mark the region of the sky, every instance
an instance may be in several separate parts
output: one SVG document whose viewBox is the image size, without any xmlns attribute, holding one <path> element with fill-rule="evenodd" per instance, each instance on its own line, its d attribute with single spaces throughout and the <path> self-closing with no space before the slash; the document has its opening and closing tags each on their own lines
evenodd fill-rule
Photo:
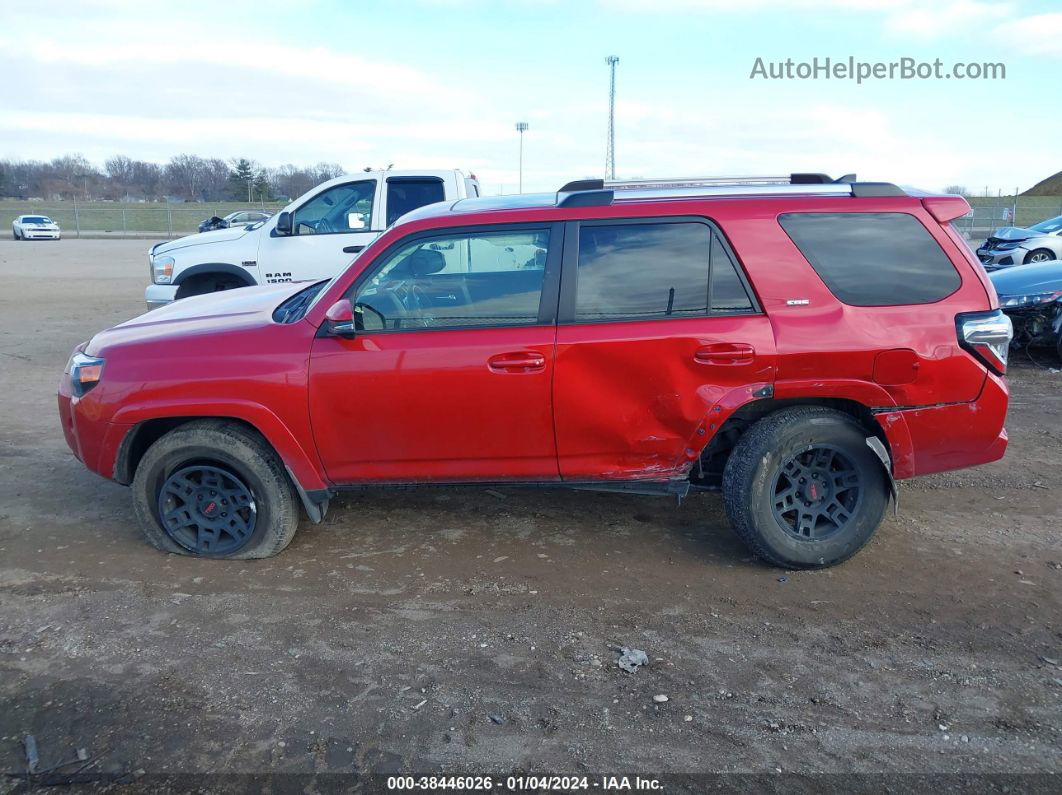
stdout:
<svg viewBox="0 0 1062 795">
<path fill-rule="evenodd" d="M 525 121 L 523 190 L 554 190 L 567 180 L 604 175 L 608 103 L 608 55 L 617 55 L 616 168 L 617 178 L 818 172 L 938 189 L 958 183 L 977 193 L 1021 190 L 1062 169 L 1062 103 L 1058 99 L 1062 61 L 1062 2 L 1041 0 L 411 0 L 336 2 L 329 0 L 152 3 L 93 0 L 41 4 L 2 0 L 0 18 L 0 158 L 45 159 L 77 152 L 98 164 L 116 153 L 161 162 L 178 153 L 256 160 L 267 166 L 337 162 L 352 172 L 371 166 L 458 168 L 477 174 L 487 193 L 516 192 L 518 180 L 518 121 Z M 1005 64 L 1003 80 L 768 80 L 750 77 L 757 58 L 765 63 L 816 58 L 873 62 L 926 61 Z"/>
</svg>

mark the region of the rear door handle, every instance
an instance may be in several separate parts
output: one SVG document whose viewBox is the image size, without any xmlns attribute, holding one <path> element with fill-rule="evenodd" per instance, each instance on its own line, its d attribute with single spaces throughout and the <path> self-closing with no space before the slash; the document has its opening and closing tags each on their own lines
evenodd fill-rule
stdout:
<svg viewBox="0 0 1062 795">
<path fill-rule="evenodd" d="M 543 371 L 545 367 L 546 359 L 544 355 L 536 352 L 510 352 L 492 356 L 488 361 L 488 366 L 492 371 L 502 373 L 527 373 Z"/>
<path fill-rule="evenodd" d="M 699 364 L 712 365 L 744 365 L 751 364 L 755 356 L 755 350 L 752 345 L 745 343 L 716 343 L 699 347 L 694 355 L 694 361 Z"/>
<path fill-rule="evenodd" d="M 343 253 L 353 254 L 355 253 L 359 253 L 366 247 L 363 245 L 350 245 L 352 246 L 347 246 L 342 249 Z"/>
</svg>

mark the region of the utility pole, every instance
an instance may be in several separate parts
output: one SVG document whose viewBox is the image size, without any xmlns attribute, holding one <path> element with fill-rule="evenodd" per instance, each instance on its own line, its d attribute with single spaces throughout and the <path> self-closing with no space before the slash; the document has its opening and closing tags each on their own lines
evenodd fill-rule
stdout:
<svg viewBox="0 0 1062 795">
<path fill-rule="evenodd" d="M 522 193 L 522 162 L 523 140 L 523 135 L 527 130 L 529 126 L 527 122 L 521 122 L 516 123 L 515 128 L 519 134 L 519 172 L 518 193 Z"/>
<path fill-rule="evenodd" d="M 609 66 L 610 72 L 609 109 L 605 177 L 615 180 L 615 85 L 616 65 L 619 60 L 619 56 L 608 56 L 606 62 Z"/>
</svg>

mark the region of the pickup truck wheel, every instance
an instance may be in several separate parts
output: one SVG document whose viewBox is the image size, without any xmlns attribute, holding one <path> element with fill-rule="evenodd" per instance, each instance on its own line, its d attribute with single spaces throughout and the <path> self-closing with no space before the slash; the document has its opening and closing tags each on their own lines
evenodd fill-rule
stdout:
<svg viewBox="0 0 1062 795">
<path fill-rule="evenodd" d="M 824 407 L 802 406 L 779 411 L 758 421 L 739 439 L 728 460 L 723 474 L 724 507 L 735 532 L 756 555 L 783 568 L 818 568 L 832 566 L 847 560 L 868 542 L 880 524 L 888 505 L 889 491 L 882 463 L 866 443 L 866 433 L 850 416 Z"/>
<path fill-rule="evenodd" d="M 163 551 L 186 555 L 233 559 L 265 558 L 277 554 L 290 543 L 298 525 L 299 511 L 296 495 L 284 469 L 271 448 L 257 434 L 231 422 L 208 420 L 183 425 L 160 438 L 145 453 L 136 470 L 132 486 L 135 513 L 150 543 Z"/>
</svg>

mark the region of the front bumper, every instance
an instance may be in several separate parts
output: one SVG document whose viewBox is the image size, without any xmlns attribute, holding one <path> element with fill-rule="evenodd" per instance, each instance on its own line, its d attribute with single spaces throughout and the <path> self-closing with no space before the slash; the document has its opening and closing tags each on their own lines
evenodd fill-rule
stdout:
<svg viewBox="0 0 1062 795">
<path fill-rule="evenodd" d="M 113 467 L 119 445 L 133 425 L 109 422 L 97 417 L 100 408 L 91 393 L 83 398 L 78 398 L 72 394 L 69 381 L 69 374 L 64 374 L 58 392 L 58 404 L 60 419 L 65 440 L 76 458 L 92 471 L 108 479 L 114 479 Z"/>
<path fill-rule="evenodd" d="M 1021 246 L 1006 250 L 986 250 L 983 246 L 975 251 L 978 258 L 986 271 L 990 272 L 1023 264 L 1025 256 L 1030 252 Z"/>
<path fill-rule="evenodd" d="M 21 235 L 24 239 L 31 240 L 58 240 L 62 237 L 60 230 L 51 230 L 23 229 Z"/>
<path fill-rule="evenodd" d="M 177 285 L 165 285 L 151 284 L 145 290 L 145 301 L 149 310 L 172 302 L 176 299 Z"/>
</svg>

